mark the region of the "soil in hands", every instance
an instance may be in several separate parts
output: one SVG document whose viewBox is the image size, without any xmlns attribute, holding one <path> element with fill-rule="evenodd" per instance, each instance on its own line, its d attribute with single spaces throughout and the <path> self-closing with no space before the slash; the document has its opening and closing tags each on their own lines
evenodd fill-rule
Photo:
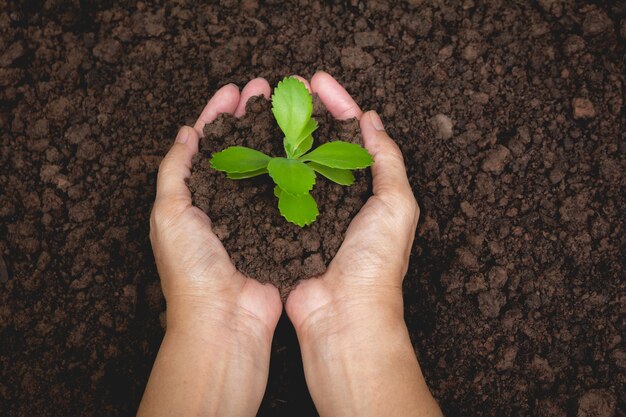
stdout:
<svg viewBox="0 0 626 417">
<path fill-rule="evenodd" d="M 242 180 L 228 180 L 225 174 L 211 168 L 209 162 L 211 155 L 230 146 L 246 146 L 263 152 L 271 156 L 284 156 L 283 135 L 274 119 L 269 101 L 260 96 L 251 99 L 248 103 L 246 114 L 240 118 L 225 114 L 219 116 L 215 121 L 204 128 L 204 137 L 200 144 L 200 151 L 194 158 L 191 177 L 188 181 L 194 203 L 208 214 L 213 223 L 213 229 L 224 245 L 238 269 L 261 282 L 270 282 L 279 288 L 284 300 L 298 279 L 310 278 L 322 274 L 338 250 L 350 221 L 362 206 L 370 193 L 371 176 L 368 170 L 355 170 L 356 183 L 348 187 L 336 184 L 319 175 L 312 193 L 318 204 L 320 214 L 312 225 L 302 228 L 288 222 L 279 214 L 277 200 L 273 193 L 274 184 L 268 175 Z M 320 126 L 314 134 L 314 147 L 333 139 L 362 144 L 358 120 L 337 121 L 329 114 L 319 99 L 315 96 L 313 117 L 317 119 Z"/>
</svg>

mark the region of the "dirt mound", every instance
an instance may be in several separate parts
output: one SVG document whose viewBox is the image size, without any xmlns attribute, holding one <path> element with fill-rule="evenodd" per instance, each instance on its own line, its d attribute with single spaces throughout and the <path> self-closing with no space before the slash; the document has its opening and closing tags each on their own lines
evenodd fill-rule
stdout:
<svg viewBox="0 0 626 417">
<path fill-rule="evenodd" d="M 284 156 L 282 135 L 271 112 L 271 103 L 259 96 L 249 102 L 246 115 L 239 119 L 232 116 L 224 115 L 205 127 L 199 153 L 194 160 L 189 186 L 192 192 L 194 204 L 204 210 L 212 220 L 214 230 L 223 243 L 235 265 L 244 273 L 262 282 L 270 282 L 279 288 L 284 300 L 297 280 L 308 278 L 322 274 L 338 250 L 350 221 L 359 210 L 371 192 L 371 176 L 368 171 L 355 171 L 356 182 L 350 187 L 338 185 L 318 175 L 312 194 L 318 204 L 320 215 L 310 226 L 302 228 L 287 222 L 279 213 L 272 180 L 267 175 L 239 181 L 228 180 L 224 174 L 211 169 L 208 162 L 212 154 L 231 146 L 246 146 L 273 156 Z M 333 139 L 362 144 L 357 120 L 339 122 L 333 119 L 317 98 L 313 115 L 321 126 L 314 134 L 315 140 L 314 147 Z"/>
</svg>

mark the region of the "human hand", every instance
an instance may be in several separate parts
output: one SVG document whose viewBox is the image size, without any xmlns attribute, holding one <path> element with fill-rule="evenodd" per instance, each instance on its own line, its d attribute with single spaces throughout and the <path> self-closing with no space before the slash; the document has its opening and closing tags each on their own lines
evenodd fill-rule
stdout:
<svg viewBox="0 0 626 417">
<path fill-rule="evenodd" d="M 365 146 L 375 159 L 372 167 L 373 183 L 373 194 L 352 221 L 346 233 L 343 243 L 325 273 L 319 277 L 303 281 L 290 293 L 286 305 L 287 312 L 297 330 L 305 331 L 308 326 L 316 325 L 316 321 L 322 319 L 335 322 L 337 314 L 366 313 L 380 314 L 374 307 L 380 307 L 402 316 L 402 282 L 407 270 L 409 257 L 419 216 L 419 209 L 409 184 L 401 151 L 395 143 L 385 132 L 379 116 L 373 111 L 363 114 L 359 107 L 341 85 L 328 74 L 320 72 L 313 77 L 309 88 L 318 95 L 331 114 L 338 119 L 360 118 L 360 126 Z"/>
<path fill-rule="evenodd" d="M 312 79 L 309 88 L 318 95 L 332 115 L 339 119 L 358 118 L 365 146 L 372 155 L 373 194 L 352 221 L 339 250 L 323 275 L 300 282 L 287 298 L 286 310 L 296 330 L 301 348 L 306 379 L 312 397 L 321 416 L 372 416 L 383 415 L 406 416 L 441 416 L 439 409 L 429 392 L 418 364 L 403 318 L 402 283 L 405 274 L 419 216 L 419 209 L 408 181 L 400 149 L 385 132 L 380 117 L 372 111 L 363 114 L 358 106 L 342 86 L 328 74 L 319 71 Z"/>
<path fill-rule="evenodd" d="M 156 198 L 150 221 L 150 237 L 163 291 L 168 307 L 168 327 L 178 325 L 178 319 L 187 321 L 198 314 L 205 315 L 209 311 L 216 310 L 228 313 L 237 312 L 238 318 L 251 321 L 266 338 L 272 334 L 282 309 L 278 290 L 271 285 L 263 285 L 253 279 L 246 277 L 235 268 L 221 242 L 211 228 L 211 221 L 203 211 L 192 205 L 191 194 L 184 181 L 189 177 L 193 157 L 198 151 L 198 143 L 205 125 L 212 122 L 219 114 L 226 113 L 243 116 L 248 98 L 261 94 L 269 99 L 270 87 L 266 80 L 258 78 L 249 82 L 240 93 L 236 85 L 230 84 L 218 90 L 205 107 L 193 128 L 186 126 L 179 131 L 175 143 L 162 162 L 158 173 Z"/>
<path fill-rule="evenodd" d="M 240 93 L 238 88 L 230 83 L 218 90 L 205 107 L 194 127 L 184 127 L 179 131 L 175 143 L 160 165 L 157 183 L 157 194 L 150 221 L 150 237 L 163 291 L 167 304 L 167 330 L 140 407 L 139 415 L 254 415 L 261 401 L 267 380 L 272 337 L 283 306 L 277 288 L 246 277 L 236 269 L 220 241 L 212 230 L 210 219 L 203 211 L 192 205 L 191 194 L 185 183 L 190 174 L 193 156 L 198 150 L 198 143 L 205 125 L 212 122 L 220 112 L 243 116 L 248 98 L 261 94 L 269 99 L 270 87 L 266 80 L 258 78 L 249 82 Z"/>
</svg>

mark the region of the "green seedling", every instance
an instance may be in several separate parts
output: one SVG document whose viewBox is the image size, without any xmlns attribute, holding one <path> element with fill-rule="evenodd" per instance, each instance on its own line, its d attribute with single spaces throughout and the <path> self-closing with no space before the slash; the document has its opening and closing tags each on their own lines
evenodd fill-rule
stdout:
<svg viewBox="0 0 626 417">
<path fill-rule="evenodd" d="M 286 77 L 276 87 L 272 96 L 272 112 L 284 136 L 283 143 L 286 157 L 272 157 L 248 147 L 234 146 L 213 154 L 209 164 L 216 170 L 225 172 L 228 179 L 244 179 L 266 174 L 270 176 L 275 184 L 274 194 L 278 199 L 278 207 L 281 214 L 288 221 L 302 227 L 311 224 L 319 214 L 316 202 L 310 193 L 315 183 L 317 173 L 340 185 L 349 186 L 356 180 L 351 170 L 369 167 L 373 161 L 371 155 L 361 145 L 340 141 L 330 141 L 312 150 L 313 133 L 319 125 L 312 115 L 312 97 L 303 83 L 296 78 Z"/>
</svg>

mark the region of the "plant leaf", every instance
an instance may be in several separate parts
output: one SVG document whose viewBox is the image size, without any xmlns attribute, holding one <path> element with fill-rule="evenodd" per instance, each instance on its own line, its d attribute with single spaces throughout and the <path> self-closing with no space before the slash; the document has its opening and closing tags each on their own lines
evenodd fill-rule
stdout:
<svg viewBox="0 0 626 417">
<path fill-rule="evenodd" d="M 215 169 L 219 171 L 223 171 L 229 173 L 240 173 L 256 171 L 266 168 L 271 158 L 263 153 L 250 148 L 239 146 L 233 146 L 213 154 L 210 161 L 210 165 Z"/>
<path fill-rule="evenodd" d="M 277 157 L 272 159 L 268 164 L 267 169 L 269 174 L 277 185 L 284 191 L 293 195 L 297 195 L 304 194 L 311 190 L 315 182 L 315 173 L 313 169 L 302 162 L 298 160 Z"/>
<path fill-rule="evenodd" d="M 309 153 L 299 158 L 302 161 L 310 161 L 333 168 L 348 169 L 354 169 L 365 168 L 371 165 L 373 161 L 372 157 L 365 148 L 357 144 L 340 141 L 334 141 L 321 145 Z"/>
<path fill-rule="evenodd" d="M 274 191 L 279 200 L 278 205 L 279 210 L 282 216 L 288 221 L 302 227 L 310 224 L 315 220 L 319 213 L 317 205 L 314 198 L 308 193 L 295 196 L 281 189 L 277 186 Z"/>
<path fill-rule="evenodd" d="M 227 178 L 232 179 L 238 180 L 239 179 L 245 179 L 269 173 L 268 172 L 266 168 L 261 168 L 263 169 L 258 170 L 240 173 L 227 173 Z"/>
<path fill-rule="evenodd" d="M 296 159 L 298 158 L 310 150 L 313 144 L 313 138 L 310 134 L 308 137 L 306 137 L 292 153 L 292 158 Z"/>
<path fill-rule="evenodd" d="M 355 180 L 353 173 L 349 169 L 344 169 L 332 168 L 327 166 L 321 165 L 315 162 L 308 162 L 307 165 L 314 169 L 314 170 L 330 180 L 338 184 L 348 186 L 353 184 Z"/>
<path fill-rule="evenodd" d="M 277 122 L 282 131 L 285 135 L 285 149 L 288 155 L 297 147 L 298 141 L 302 138 L 301 134 L 311 118 L 312 110 L 312 97 L 304 84 L 296 78 L 290 77 L 285 77 L 274 90 L 272 97 L 272 111 Z"/>
<path fill-rule="evenodd" d="M 302 142 L 310 136 L 311 136 L 314 131 L 318 129 L 318 123 L 315 118 L 311 118 L 304 127 L 302 131 L 300 132 L 299 137 L 295 144 L 294 149 L 297 149 Z"/>
</svg>

